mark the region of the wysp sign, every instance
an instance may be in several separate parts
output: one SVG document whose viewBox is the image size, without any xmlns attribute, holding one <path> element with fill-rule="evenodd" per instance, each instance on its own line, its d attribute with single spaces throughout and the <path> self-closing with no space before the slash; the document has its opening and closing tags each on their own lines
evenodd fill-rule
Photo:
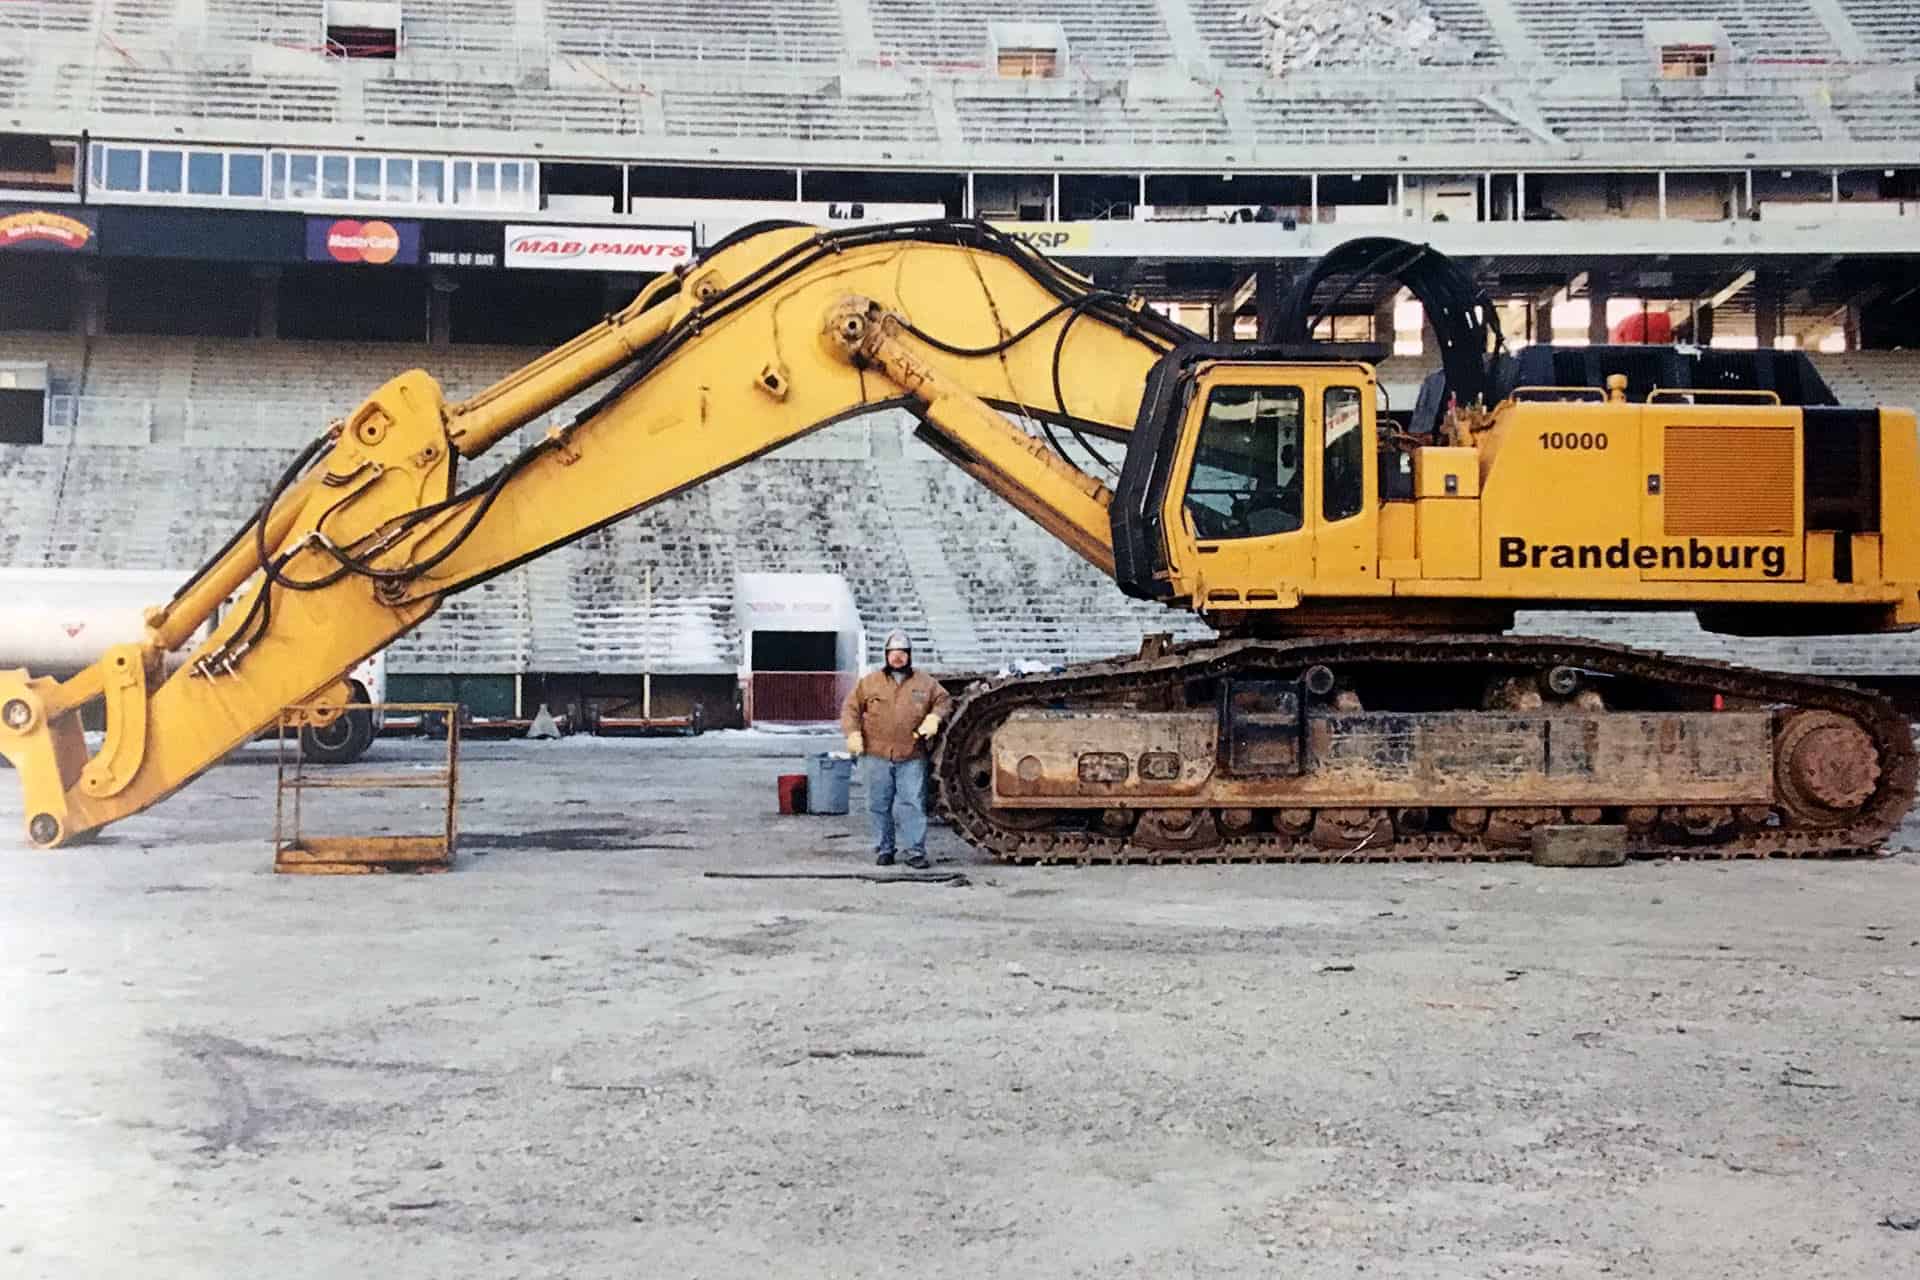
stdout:
<svg viewBox="0 0 1920 1280">
<path fill-rule="evenodd" d="M 667 270 L 690 260 L 694 254 L 692 229 L 509 225 L 506 230 L 503 264 L 506 268 L 641 272 Z"/>
</svg>

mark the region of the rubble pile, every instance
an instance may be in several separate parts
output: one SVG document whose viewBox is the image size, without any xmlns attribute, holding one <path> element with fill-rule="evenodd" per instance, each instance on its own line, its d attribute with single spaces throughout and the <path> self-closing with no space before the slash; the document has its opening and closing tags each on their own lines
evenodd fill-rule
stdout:
<svg viewBox="0 0 1920 1280">
<path fill-rule="evenodd" d="M 1467 55 L 1460 43 L 1444 31 L 1423 0 L 1263 0 L 1239 12 L 1240 20 L 1262 32 L 1262 61 L 1275 76 L 1314 65 L 1365 65 L 1383 66 L 1463 60 Z"/>
</svg>

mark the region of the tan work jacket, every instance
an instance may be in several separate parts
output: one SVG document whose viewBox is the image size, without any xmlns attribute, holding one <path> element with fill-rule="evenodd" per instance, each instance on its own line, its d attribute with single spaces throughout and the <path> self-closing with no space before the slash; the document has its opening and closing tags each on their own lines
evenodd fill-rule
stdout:
<svg viewBox="0 0 1920 1280">
<path fill-rule="evenodd" d="M 886 669 L 881 669 L 864 676 L 850 693 L 841 710 L 841 727 L 844 734 L 861 733 L 865 754 L 880 756 L 897 763 L 924 752 L 924 746 L 915 736 L 915 730 L 929 712 L 939 715 L 943 723 L 951 710 L 951 697 L 935 679 L 918 670 L 897 683 Z"/>
</svg>

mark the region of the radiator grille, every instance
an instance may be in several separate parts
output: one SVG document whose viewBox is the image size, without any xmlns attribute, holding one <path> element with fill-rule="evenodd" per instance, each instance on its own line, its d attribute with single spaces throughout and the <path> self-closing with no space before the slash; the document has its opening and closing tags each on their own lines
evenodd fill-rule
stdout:
<svg viewBox="0 0 1920 1280">
<path fill-rule="evenodd" d="M 1794 532 L 1796 437 L 1792 428 L 1721 426 L 1670 425 L 1665 428 L 1664 500 L 1665 532 L 1668 536 L 1734 536 L 1789 535 Z"/>
</svg>

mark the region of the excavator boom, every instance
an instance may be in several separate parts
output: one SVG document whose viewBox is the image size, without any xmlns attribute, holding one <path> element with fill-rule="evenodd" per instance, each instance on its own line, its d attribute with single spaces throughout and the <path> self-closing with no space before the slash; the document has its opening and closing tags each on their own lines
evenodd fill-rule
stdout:
<svg viewBox="0 0 1920 1280">
<path fill-rule="evenodd" d="M 251 523 L 165 607 L 152 615 L 146 644 L 123 647 L 68 683 L 0 673 L 0 749 L 22 774 L 32 842 L 61 844 L 159 801 L 296 705 L 337 697 L 340 674 L 427 619 L 445 597 L 852 414 L 902 404 L 920 413 L 948 456 L 1095 565 L 1112 572 L 1107 488 L 991 406 L 1004 405 L 1051 430 L 1124 439 L 1155 361 L 1194 334 L 1053 264 L 1020 242 L 977 223 L 939 223 L 829 233 L 789 226 L 738 235 L 687 270 L 658 278 L 626 309 L 466 402 L 451 405 L 424 371 L 400 374 L 299 455 Z M 610 379 L 591 406 L 478 481 L 463 484 L 459 470 L 544 413 Z M 160 680 L 158 657 L 182 645 L 242 587 L 246 592 L 175 676 Z M 94 698 L 106 700 L 106 743 L 88 760 L 77 710 Z"/>
</svg>

